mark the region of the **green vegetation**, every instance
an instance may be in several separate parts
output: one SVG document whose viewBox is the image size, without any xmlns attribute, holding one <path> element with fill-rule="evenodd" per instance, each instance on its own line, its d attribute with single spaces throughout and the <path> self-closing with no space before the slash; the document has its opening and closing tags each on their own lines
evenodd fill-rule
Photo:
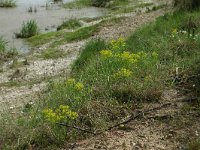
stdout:
<svg viewBox="0 0 200 150">
<path fill-rule="evenodd" d="M 187 89 L 195 96 L 200 97 L 200 82 L 199 77 L 200 71 L 199 67 L 200 63 L 200 28 L 198 24 L 200 11 L 184 12 L 178 12 L 170 13 L 158 18 L 156 21 L 144 27 L 139 29 L 126 39 L 119 39 L 108 42 L 98 39 L 87 43 L 76 62 L 74 63 L 71 76 L 60 81 L 50 81 L 48 89 L 41 98 L 35 105 L 28 103 L 24 108 L 21 114 L 15 115 L 8 113 L 1 117 L 0 128 L 0 138 L 2 149 L 61 149 L 66 141 L 80 140 L 94 133 L 104 131 L 109 127 L 115 124 L 130 113 L 139 103 L 149 103 L 160 100 L 162 92 L 167 88 L 175 88 L 177 87 Z M 43 35 L 37 35 L 27 40 L 37 44 L 36 40 L 41 42 L 39 44 L 47 42 L 51 39 L 58 38 L 50 45 L 53 47 L 65 42 L 88 38 L 94 34 L 99 29 L 99 25 L 82 28 L 74 32 L 66 33 L 60 31 Z M 85 132 L 78 130 L 83 128 Z M 56 51 L 53 50 L 53 56 Z"/>
<path fill-rule="evenodd" d="M 88 7 L 92 5 L 91 0 L 76 0 L 73 2 L 67 3 L 63 6 L 66 8 L 79 8 Z"/>
<path fill-rule="evenodd" d="M 187 10 L 191 10 L 196 9 L 200 7 L 200 1 L 198 0 L 174 0 L 174 5 L 180 8 L 181 9 Z"/>
<path fill-rule="evenodd" d="M 5 52 L 6 46 L 6 42 L 2 39 L 4 38 L 0 37 L 0 52 L 1 54 Z"/>
<path fill-rule="evenodd" d="M 15 7 L 16 5 L 16 1 L 12 0 L 0 0 L 0 7 Z"/>
<path fill-rule="evenodd" d="M 66 42 L 70 42 L 84 39 L 88 38 L 93 35 L 93 34 L 99 30 L 99 25 L 95 25 L 93 26 L 81 28 L 77 30 L 74 32 L 65 32 L 61 30 L 61 31 L 56 32 L 52 32 L 44 34 L 37 35 L 32 37 L 26 40 L 33 46 L 36 46 L 44 44 L 50 42 L 52 39 L 51 46 L 53 48 L 57 46 Z"/>
<path fill-rule="evenodd" d="M 98 7 L 105 7 L 112 8 L 126 4 L 128 4 L 128 0 L 117 0 L 113 1 L 109 0 L 76 0 L 73 2 L 65 4 L 65 7 L 68 8 L 76 8 L 89 7 L 93 6 Z"/>
<path fill-rule="evenodd" d="M 71 19 L 67 21 L 64 21 L 61 25 L 57 27 L 57 30 L 68 29 L 75 29 L 80 27 L 83 25 L 76 19 Z"/>
<path fill-rule="evenodd" d="M 55 59 L 65 57 L 67 54 L 64 52 L 60 50 L 56 49 L 47 49 L 41 52 L 41 56 L 40 57 L 44 59 Z"/>
<path fill-rule="evenodd" d="M 82 49 L 79 57 L 74 63 L 72 68 L 73 72 L 78 72 L 85 68 L 90 61 L 91 59 L 96 57 L 96 55 L 98 55 L 100 50 L 105 49 L 106 49 L 106 43 L 105 41 L 100 39 L 95 39 L 97 40 L 93 40 L 87 43 L 85 47 Z"/>
<path fill-rule="evenodd" d="M 0 38 L 0 64 L 3 63 L 3 62 L 13 58 L 17 56 L 18 54 L 16 50 L 15 49 L 7 50 L 6 49 L 7 45 L 7 41 L 6 43 L 5 41 L 1 36 Z"/>
<path fill-rule="evenodd" d="M 38 26 L 35 20 L 31 20 L 27 21 L 25 24 L 25 21 L 22 25 L 22 27 L 19 33 L 15 33 L 16 37 L 19 38 L 28 38 L 38 34 L 39 30 Z"/>
<path fill-rule="evenodd" d="M 62 31 L 57 31 L 59 32 L 50 32 L 43 34 L 39 34 L 29 38 L 26 40 L 33 46 L 37 46 L 50 42 L 52 40 L 58 40 L 63 37 L 64 33 L 65 35 L 66 33 Z"/>
</svg>

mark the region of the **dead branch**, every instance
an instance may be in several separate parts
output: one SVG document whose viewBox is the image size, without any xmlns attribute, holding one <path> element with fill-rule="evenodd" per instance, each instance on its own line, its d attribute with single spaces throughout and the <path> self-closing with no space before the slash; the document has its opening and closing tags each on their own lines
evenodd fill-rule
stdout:
<svg viewBox="0 0 200 150">
<path fill-rule="evenodd" d="M 128 117 L 124 119 L 123 120 L 123 121 L 107 128 L 106 130 L 98 132 L 98 131 L 93 132 L 88 129 L 80 128 L 81 127 L 72 126 L 62 123 L 56 123 L 59 125 L 71 128 L 82 131 L 83 132 L 89 133 L 94 135 L 98 135 L 103 133 L 107 131 L 110 131 L 112 129 L 128 123 L 140 117 L 145 117 L 143 116 L 153 111 L 159 110 L 166 107 L 171 105 L 173 103 L 166 103 L 160 106 L 156 107 L 146 110 L 142 111 L 138 111 L 137 113 L 133 114 L 132 114 Z"/>
<path fill-rule="evenodd" d="M 152 108 L 147 110 L 141 111 L 139 111 L 135 114 L 131 114 L 130 117 L 127 117 L 129 118 L 121 122 L 110 127 L 106 130 L 104 131 L 108 131 L 112 129 L 128 123 L 132 121 L 133 120 L 138 119 L 136 118 L 142 117 L 146 114 L 148 114 L 150 112 L 161 109 L 170 105 L 171 105 L 171 103 L 167 103 L 162 105 L 161 106 Z"/>
</svg>

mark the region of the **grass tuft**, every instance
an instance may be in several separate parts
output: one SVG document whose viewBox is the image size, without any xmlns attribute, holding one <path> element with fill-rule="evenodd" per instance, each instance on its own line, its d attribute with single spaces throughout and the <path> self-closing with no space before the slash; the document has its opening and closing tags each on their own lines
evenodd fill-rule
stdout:
<svg viewBox="0 0 200 150">
<path fill-rule="evenodd" d="M 16 1 L 12 0 L 0 0 L 0 7 L 15 7 L 16 5 Z"/>
<path fill-rule="evenodd" d="M 38 34 L 39 30 L 38 26 L 35 20 L 31 20 L 27 21 L 25 24 L 25 21 L 22 25 L 22 27 L 19 33 L 15 33 L 16 37 L 19 38 L 28 38 L 34 36 Z"/>
</svg>

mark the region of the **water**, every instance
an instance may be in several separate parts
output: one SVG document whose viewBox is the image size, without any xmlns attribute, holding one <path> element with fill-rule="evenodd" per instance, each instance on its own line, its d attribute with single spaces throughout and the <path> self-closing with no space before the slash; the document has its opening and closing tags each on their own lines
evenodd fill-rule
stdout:
<svg viewBox="0 0 200 150">
<path fill-rule="evenodd" d="M 1 36 L 9 43 L 9 47 L 13 47 L 15 48 L 20 52 L 24 53 L 28 52 L 30 48 L 29 47 L 27 43 L 22 39 L 16 39 L 14 33 L 19 32 L 21 27 L 22 23 L 32 19 L 36 20 L 41 31 L 41 32 L 50 31 L 54 30 L 57 26 L 61 24 L 63 20 L 66 20 L 72 18 L 77 18 L 90 17 L 88 18 L 96 17 L 104 15 L 104 13 L 103 9 L 96 8 L 90 7 L 92 8 L 76 9 L 66 9 L 61 7 L 61 3 L 56 4 L 51 1 L 47 0 L 17 0 L 17 7 L 13 8 L 0 8 L 0 36 Z M 32 12 L 33 13 L 27 12 L 30 7 L 38 9 L 36 13 Z M 73 0 L 64 0 L 63 3 L 71 2 Z"/>
</svg>

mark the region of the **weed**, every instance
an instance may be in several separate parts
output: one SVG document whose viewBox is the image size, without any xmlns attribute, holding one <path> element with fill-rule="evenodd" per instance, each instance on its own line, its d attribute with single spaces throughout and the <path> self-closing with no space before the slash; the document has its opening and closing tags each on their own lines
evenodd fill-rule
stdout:
<svg viewBox="0 0 200 150">
<path fill-rule="evenodd" d="M 27 21 L 25 24 L 25 21 L 22 25 L 21 31 L 19 33 L 15 33 L 16 37 L 19 38 L 28 38 L 38 34 L 39 30 L 38 26 L 35 20 L 31 20 Z"/>
</svg>

